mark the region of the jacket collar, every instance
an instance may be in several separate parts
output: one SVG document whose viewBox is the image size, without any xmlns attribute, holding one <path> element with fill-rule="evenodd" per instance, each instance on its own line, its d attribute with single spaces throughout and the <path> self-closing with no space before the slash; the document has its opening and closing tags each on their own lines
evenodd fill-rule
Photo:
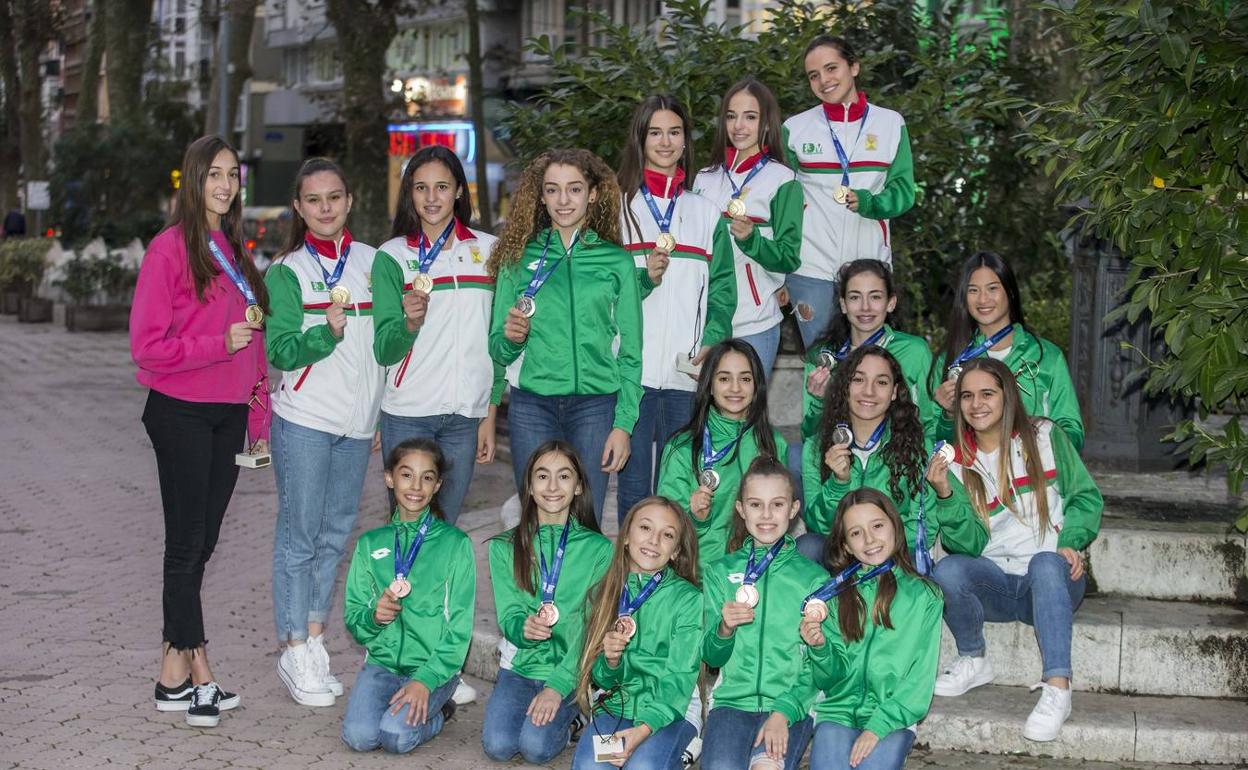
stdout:
<svg viewBox="0 0 1248 770">
<path fill-rule="evenodd" d="M 351 245 L 353 240 L 349 230 L 344 229 L 342 236 L 337 244 L 333 241 L 320 239 L 314 236 L 310 232 L 305 235 L 305 242 L 315 250 L 318 255 L 330 260 L 334 260 Z"/>
<path fill-rule="evenodd" d="M 643 182 L 653 196 L 666 199 L 678 196 L 682 190 L 682 186 L 686 176 L 683 169 L 677 167 L 673 175 L 669 177 L 658 172 L 647 169 L 643 172 Z"/>
<path fill-rule="evenodd" d="M 765 148 L 743 159 L 738 162 L 737 156 L 738 152 L 735 147 L 729 146 L 726 150 L 725 160 L 726 164 L 731 172 L 736 173 L 746 172 L 758 164 L 765 154 Z"/>
<path fill-rule="evenodd" d="M 840 104 L 836 104 L 822 103 L 824 114 L 828 120 L 839 121 L 855 121 L 861 118 L 866 109 L 867 103 L 867 92 L 860 90 L 858 92 L 858 100 L 854 103 L 850 105 L 848 112 L 848 119 L 845 115 L 846 110 L 844 106 Z"/>
<path fill-rule="evenodd" d="M 476 235 L 467 227 L 456 218 L 454 218 L 454 229 L 453 234 L 454 240 L 463 242 L 476 240 Z M 406 235 L 407 244 L 410 248 L 418 249 L 422 242 L 426 249 L 431 248 L 432 243 L 422 229 L 415 233 Z"/>
</svg>

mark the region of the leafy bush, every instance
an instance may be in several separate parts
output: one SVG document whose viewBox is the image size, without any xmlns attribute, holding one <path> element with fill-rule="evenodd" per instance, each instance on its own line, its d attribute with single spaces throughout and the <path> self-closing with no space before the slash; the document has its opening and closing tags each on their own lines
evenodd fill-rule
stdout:
<svg viewBox="0 0 1248 770">
<path fill-rule="evenodd" d="M 1202 422 L 1181 421 L 1170 435 L 1193 464 L 1225 464 L 1231 494 L 1239 493 L 1248 464 L 1248 442 L 1235 416 L 1216 429 L 1203 421 L 1214 413 L 1243 414 L 1248 402 L 1248 218 L 1244 215 L 1248 189 L 1248 89 L 1248 4 L 1221 0 L 1137 0 L 1130 9 L 1084 0 L 1049 0 L 1045 3 L 1074 43 L 1080 68 L 1097 76 L 1073 98 L 1039 107 L 1030 117 L 1031 155 L 1053 174 L 1062 199 L 1083 202 L 1076 217 L 1091 234 L 1110 239 L 1134 264 L 1127 284 L 1132 288 L 1118 314 L 1133 322 L 1148 313 L 1152 330 L 1163 338 L 1169 353 L 1158 360 L 1145 360 L 1147 392 L 1195 404 Z M 1237 525 L 1248 530 L 1247 511 Z"/>
<path fill-rule="evenodd" d="M 12 237 L 0 242 L 0 291 L 15 291 L 30 296 L 42 280 L 47 266 L 47 254 L 52 244 L 51 240 L 39 238 L 20 238 Z"/>
<path fill-rule="evenodd" d="M 64 265 L 64 277 L 56 282 L 77 305 L 123 304 L 129 302 L 131 292 L 137 280 L 137 270 L 125 266 L 120 255 L 114 254 L 108 256 L 88 257 L 77 255 Z"/>
</svg>

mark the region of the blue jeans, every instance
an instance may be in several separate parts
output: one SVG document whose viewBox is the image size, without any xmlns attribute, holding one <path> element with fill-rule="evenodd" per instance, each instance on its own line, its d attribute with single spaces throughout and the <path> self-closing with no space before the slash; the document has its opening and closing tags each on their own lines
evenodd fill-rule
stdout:
<svg viewBox="0 0 1248 770">
<path fill-rule="evenodd" d="M 854 742 L 863 731 L 831 722 L 823 722 L 816 727 L 810 761 L 810 770 L 850 770 L 849 757 Z M 871 752 L 855 770 L 902 770 L 906 758 L 915 740 L 915 733 L 908 729 L 902 728 L 879 737 L 879 741 Z"/>
<path fill-rule="evenodd" d="M 835 291 L 835 281 L 813 278 L 792 273 L 786 277 L 786 284 L 797 319 L 799 331 L 805 348 L 809 349 L 813 341 L 824 334 L 835 315 L 839 314 L 839 303 Z"/>
<path fill-rule="evenodd" d="M 357 516 L 371 445 L 369 440 L 337 436 L 288 421 L 275 414 L 272 418 L 271 439 L 278 503 L 273 560 L 274 615 L 279 641 L 306 640 L 308 622 L 325 623 L 332 600 L 338 566 Z"/>
<path fill-rule="evenodd" d="M 755 334 L 739 338 L 753 347 L 761 361 L 766 381 L 770 383 L 771 374 L 778 352 L 781 336 L 781 324 L 777 324 L 771 328 Z"/>
<path fill-rule="evenodd" d="M 448 462 L 448 469 L 442 478 L 442 486 L 437 496 L 437 500 L 447 522 L 452 524 L 456 522 L 473 475 L 476 458 L 479 418 L 471 418 L 456 414 L 450 414 L 419 417 L 405 417 L 392 415 L 383 411 L 379 414 L 383 460 L 397 444 L 411 438 L 427 438 L 437 442 Z M 391 506 L 395 502 L 391 494 Z"/>
<path fill-rule="evenodd" d="M 787 456 L 784 460 L 792 478 L 793 484 L 794 497 L 805 505 L 804 494 L 804 486 L 802 476 L 802 442 L 795 441 L 788 444 Z"/>
<path fill-rule="evenodd" d="M 700 762 L 702 770 L 747 770 L 758 732 L 772 712 L 748 712 L 726 707 L 715 707 L 708 714 L 703 734 L 703 752 Z M 785 760 L 785 770 L 795 770 L 810 741 L 813 723 L 811 717 L 807 717 L 789 727 L 789 737 Z"/>
<path fill-rule="evenodd" d="M 345 744 L 355 751 L 371 751 L 379 746 L 389 753 L 401 754 L 409 752 L 439 734 L 445 724 L 441 710 L 453 693 L 459 681 L 458 675 L 431 692 L 428 699 L 428 714 L 425 722 L 414 726 L 406 723 L 408 707 L 404 706 L 398 714 L 390 715 L 390 698 L 412 679 L 394 673 L 376 664 L 366 663 L 358 675 L 350 693 L 341 736 Z"/>
<path fill-rule="evenodd" d="M 632 754 L 622 767 L 626 770 L 682 770 L 682 753 L 696 734 L 694 726 L 683 719 L 679 719 L 662 728 L 645 740 Z M 613 729 L 617 732 L 633 727 L 634 721 L 627 719 L 620 719 L 605 713 L 598 713 L 594 724 L 584 730 L 573 757 L 572 770 L 615 770 L 615 766 L 594 761 L 593 743 L 596 737 L 595 728 L 604 731 Z"/>
<path fill-rule="evenodd" d="M 585 468 L 593 498 L 596 518 L 600 524 L 608 486 L 608 474 L 601 470 L 602 451 L 613 427 L 617 394 L 593 395 L 541 396 L 513 386 L 510 390 L 508 413 L 508 428 L 515 484 L 518 493 L 524 489 L 524 471 L 531 454 L 541 444 L 554 439 L 565 439 L 575 448 Z"/>
<path fill-rule="evenodd" d="M 617 502 L 618 506 L 618 521 L 622 523 L 629 509 L 640 500 L 654 493 L 656 485 L 656 469 L 668 439 L 689 422 L 695 392 L 670 389 L 658 389 L 645 387 L 640 405 L 638 419 L 630 440 L 630 459 L 618 476 Z"/>
<path fill-rule="evenodd" d="M 798 537 L 796 541 L 796 546 L 799 553 L 817 564 L 827 567 L 823 562 L 823 557 L 827 535 L 810 531 Z"/>
<path fill-rule="evenodd" d="M 485 754 L 494 761 L 508 762 L 518 753 L 529 764 L 546 765 L 559 755 L 568 744 L 571 724 L 579 710 L 573 693 L 564 699 L 552 722 L 540 727 L 535 726 L 526 712 L 533 698 L 544 689 L 545 683 L 516 674 L 506 669 L 500 669 L 495 686 L 486 704 L 482 732 L 482 743 Z"/>
<path fill-rule="evenodd" d="M 1070 565 L 1060 554 L 1040 551 L 1031 558 L 1026 576 L 1009 575 L 988 558 L 952 554 L 936 563 L 932 576 L 945 594 L 944 619 L 954 637 L 959 655 L 981 658 L 985 650 L 983 623 L 1020 621 L 1033 626 L 1042 658 L 1043 679 L 1072 676 L 1071 647 L 1074 611 L 1080 605 L 1086 589 L 1086 574 L 1076 581 L 1070 579 Z"/>
</svg>

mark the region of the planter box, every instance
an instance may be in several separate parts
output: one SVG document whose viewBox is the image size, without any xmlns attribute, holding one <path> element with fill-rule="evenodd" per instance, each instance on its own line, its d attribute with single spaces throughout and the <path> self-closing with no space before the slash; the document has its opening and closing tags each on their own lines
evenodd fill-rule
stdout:
<svg viewBox="0 0 1248 770">
<path fill-rule="evenodd" d="M 128 329 L 128 323 L 130 307 L 122 305 L 84 306 L 77 306 L 71 305 L 66 307 L 66 329 L 72 332 L 81 331 L 123 331 Z"/>
<path fill-rule="evenodd" d="M 47 323 L 52 321 L 54 304 L 52 300 L 38 297 L 26 297 L 21 300 L 18 315 L 19 322 L 28 323 Z"/>
<path fill-rule="evenodd" d="M 11 315 L 19 313 L 21 300 L 26 296 L 23 292 L 15 291 L 6 291 L 0 294 L 0 314 Z"/>
</svg>

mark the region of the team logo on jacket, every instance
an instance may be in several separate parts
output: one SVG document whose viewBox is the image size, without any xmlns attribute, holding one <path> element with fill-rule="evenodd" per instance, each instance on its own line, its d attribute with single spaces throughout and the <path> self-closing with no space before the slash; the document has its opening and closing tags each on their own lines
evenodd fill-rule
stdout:
<svg viewBox="0 0 1248 770">
<path fill-rule="evenodd" d="M 419 271 L 419 260 L 410 260 L 406 260 L 408 269 L 414 271 Z"/>
<path fill-rule="evenodd" d="M 312 287 L 313 291 L 322 292 L 327 291 L 325 283 L 321 281 L 316 281 L 314 280 L 310 282 Z"/>
<path fill-rule="evenodd" d="M 729 583 L 736 584 L 742 584 L 744 580 L 744 572 L 738 572 L 736 573 L 731 573 L 727 575 L 727 579 Z"/>
<path fill-rule="evenodd" d="M 470 251 L 473 264 L 479 264 L 483 261 L 482 256 L 480 250 L 478 246 L 474 244 L 475 245 L 470 246 Z"/>
<path fill-rule="evenodd" d="M 805 154 L 821 154 L 823 150 L 821 143 L 816 143 L 808 142 L 802 144 L 801 152 Z"/>
<path fill-rule="evenodd" d="M 390 548 L 382 547 L 371 552 L 370 556 L 375 560 L 379 560 L 385 558 L 391 554 Z"/>
<path fill-rule="evenodd" d="M 878 136 L 869 132 L 866 137 L 865 149 L 869 151 L 877 150 Z"/>
<path fill-rule="evenodd" d="M 536 272 L 540 263 L 540 260 L 532 260 L 525 268 L 531 272 Z"/>
</svg>

